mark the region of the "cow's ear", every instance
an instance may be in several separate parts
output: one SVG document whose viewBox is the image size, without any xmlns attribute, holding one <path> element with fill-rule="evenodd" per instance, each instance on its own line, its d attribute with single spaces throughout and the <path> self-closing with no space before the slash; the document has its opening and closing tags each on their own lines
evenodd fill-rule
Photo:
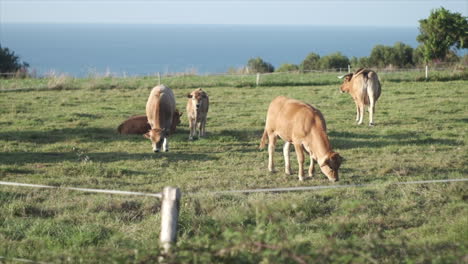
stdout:
<svg viewBox="0 0 468 264">
<path fill-rule="evenodd" d="M 150 139 L 150 133 L 148 132 L 143 135 L 145 138 Z"/>
<path fill-rule="evenodd" d="M 192 96 L 189 92 L 187 95 L 188 98 L 192 98 Z"/>
</svg>

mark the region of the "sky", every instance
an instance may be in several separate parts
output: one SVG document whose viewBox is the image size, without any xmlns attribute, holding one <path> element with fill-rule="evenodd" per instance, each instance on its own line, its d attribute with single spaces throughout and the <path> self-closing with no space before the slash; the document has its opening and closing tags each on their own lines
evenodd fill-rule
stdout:
<svg viewBox="0 0 468 264">
<path fill-rule="evenodd" d="M 420 19 L 428 18 L 431 10 L 442 7 L 468 17 L 468 0 L 398 0 L 388 1 L 384 0 L 344 1 L 331 0 L 327 1 L 309 1 L 251 0 L 213 0 L 209 1 L 189 0 L 157 1 L 141 0 L 0 0 L 0 23 L 76 23 L 163 24 L 208 24 L 289 25 L 366 26 L 401 27 L 417 27 Z"/>
</svg>

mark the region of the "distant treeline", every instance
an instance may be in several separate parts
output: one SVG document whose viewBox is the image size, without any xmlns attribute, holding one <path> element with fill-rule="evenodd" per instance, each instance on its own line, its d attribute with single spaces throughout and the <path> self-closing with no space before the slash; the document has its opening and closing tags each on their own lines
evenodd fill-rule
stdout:
<svg viewBox="0 0 468 264">
<path fill-rule="evenodd" d="M 286 72 L 296 71 L 303 72 L 320 70 L 341 69 L 347 69 L 349 64 L 353 68 L 367 67 L 376 68 L 409 68 L 421 66 L 426 64 L 423 53 L 423 46 L 419 46 L 415 49 L 408 45 L 397 41 L 393 46 L 377 45 L 372 49 L 370 56 L 357 58 L 358 57 L 348 57 L 339 52 L 333 53 L 322 57 L 318 54 L 312 52 L 299 64 L 283 64 L 276 68 L 271 64 L 259 57 L 250 59 L 247 64 L 246 68 L 241 70 L 251 73 Z M 454 51 L 449 51 L 443 62 L 449 65 L 457 64 L 468 65 L 468 55 L 458 56 Z M 441 64 L 441 61 L 436 62 Z"/>
<path fill-rule="evenodd" d="M 354 57 L 348 58 L 339 52 L 330 54 L 322 57 L 318 54 L 311 52 L 299 65 L 293 64 L 282 64 L 276 69 L 269 63 L 258 57 L 249 60 L 246 67 L 239 70 L 251 73 L 258 73 L 296 71 L 307 71 L 337 69 L 347 68 L 349 64 L 354 68 L 366 67 L 383 68 L 405 68 L 419 66 L 426 64 L 438 64 L 443 63 L 468 65 L 468 55 L 458 56 L 456 50 L 468 49 L 468 18 L 459 13 L 453 13 L 442 7 L 441 8 L 433 10 L 428 18 L 419 20 L 420 26 L 419 25 L 420 34 L 416 37 L 420 45 L 415 49 L 408 45 L 398 42 L 391 46 L 378 45 L 373 48 L 369 56 L 360 58 Z"/>
</svg>

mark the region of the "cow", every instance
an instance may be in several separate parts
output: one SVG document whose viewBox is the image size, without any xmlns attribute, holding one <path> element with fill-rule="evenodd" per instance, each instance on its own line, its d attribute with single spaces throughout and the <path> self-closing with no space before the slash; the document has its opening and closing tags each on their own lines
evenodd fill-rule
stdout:
<svg viewBox="0 0 468 264">
<path fill-rule="evenodd" d="M 117 129 L 118 133 L 123 134 L 134 134 L 143 135 L 148 132 L 151 128 L 152 127 L 148 124 L 148 120 L 146 116 L 147 115 L 135 115 L 137 116 L 132 116 L 119 125 Z"/>
<path fill-rule="evenodd" d="M 186 107 L 187 115 L 189 123 L 190 132 L 189 136 L 189 140 L 193 140 L 196 133 L 197 127 L 198 125 L 198 137 L 202 137 L 206 135 L 205 128 L 206 127 L 207 115 L 209 107 L 209 98 L 206 92 L 199 88 L 187 94 L 188 99 Z"/>
<path fill-rule="evenodd" d="M 351 95 L 354 100 L 356 107 L 356 121 L 358 125 L 362 124 L 363 120 L 364 112 L 364 108 L 367 104 L 369 111 L 369 126 L 373 126 L 374 122 L 373 118 L 375 110 L 375 105 L 377 101 L 381 94 L 381 85 L 377 75 L 374 71 L 367 69 L 360 68 L 354 73 L 350 73 L 339 77 L 340 79 L 344 78 L 343 84 L 340 87 L 340 91 L 343 93 L 347 92 Z"/>
<path fill-rule="evenodd" d="M 155 152 L 159 152 L 162 146 L 165 152 L 169 150 L 168 137 L 171 129 L 175 111 L 175 98 L 171 89 L 164 85 L 158 85 L 152 89 L 146 104 L 146 115 L 151 129 L 143 136 L 151 140 L 154 153 Z"/>
<path fill-rule="evenodd" d="M 337 153 L 333 151 L 326 133 L 326 124 L 323 116 L 320 111 L 309 104 L 282 96 L 278 96 L 269 105 L 264 132 L 260 144 L 260 148 L 264 148 L 268 140 L 268 152 L 269 156 L 268 169 L 271 173 L 275 171 L 273 158 L 276 142 L 278 136 L 285 141 L 283 149 L 285 164 L 285 173 L 291 175 L 289 155 L 290 144 L 294 144 L 299 166 L 298 176 L 300 181 L 304 181 L 304 173 L 303 169 L 304 157 L 304 150 L 308 151 L 310 158 L 310 166 L 308 172 L 309 177 L 313 177 L 314 161 L 317 161 L 323 173 L 327 176 L 330 181 L 334 182 L 339 180 L 338 170 L 342 162 L 343 158 Z"/>
<path fill-rule="evenodd" d="M 119 134 L 132 134 L 143 135 L 148 132 L 151 128 L 148 122 L 147 115 L 137 115 L 129 118 L 122 123 L 118 126 L 117 130 Z M 180 124 L 180 118 L 183 114 L 176 109 L 173 116 L 173 120 L 171 125 L 170 134 L 174 134 L 176 130 L 176 126 Z"/>
</svg>

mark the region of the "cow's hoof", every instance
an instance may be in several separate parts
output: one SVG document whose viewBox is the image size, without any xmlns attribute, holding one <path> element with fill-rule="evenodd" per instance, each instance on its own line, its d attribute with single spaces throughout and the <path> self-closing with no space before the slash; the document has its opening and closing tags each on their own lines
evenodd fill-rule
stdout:
<svg viewBox="0 0 468 264">
<path fill-rule="evenodd" d="M 375 126 L 375 123 L 369 123 L 369 125 L 370 127 Z"/>
<path fill-rule="evenodd" d="M 290 171 L 286 170 L 285 170 L 285 174 L 287 175 L 291 175 L 293 173 L 289 170 Z"/>
</svg>

